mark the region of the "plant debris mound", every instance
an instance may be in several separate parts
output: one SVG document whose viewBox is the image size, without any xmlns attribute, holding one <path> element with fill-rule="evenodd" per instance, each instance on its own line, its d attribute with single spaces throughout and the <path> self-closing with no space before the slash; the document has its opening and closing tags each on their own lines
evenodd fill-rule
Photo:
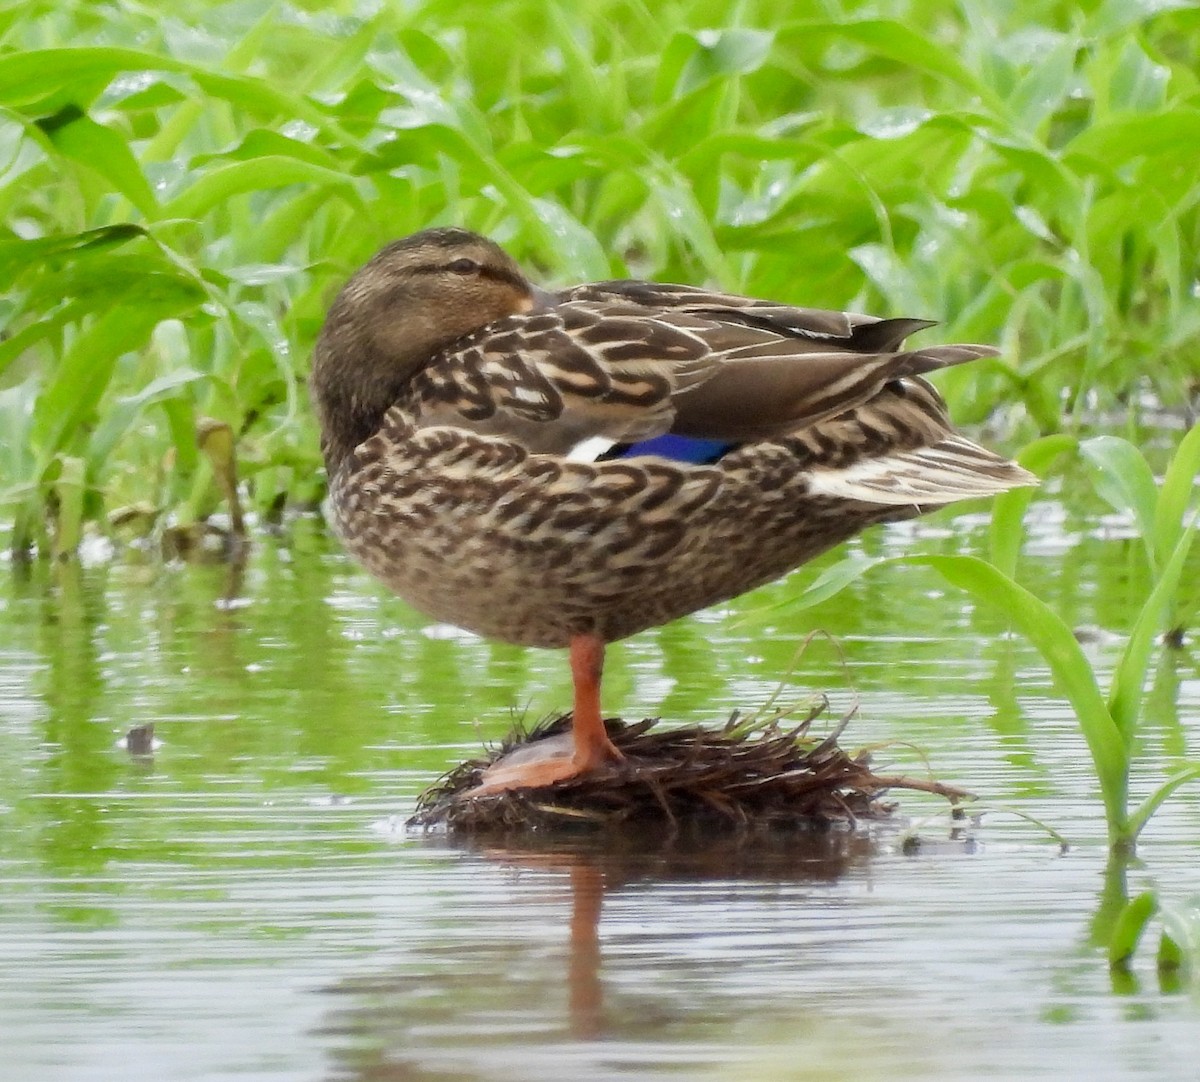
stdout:
<svg viewBox="0 0 1200 1082">
<path fill-rule="evenodd" d="M 626 758 L 621 764 L 539 788 L 513 789 L 481 795 L 472 794 L 488 767 L 510 753 L 569 731 L 570 714 L 550 719 L 527 732 L 519 730 L 485 757 L 462 763 L 420 796 L 410 827 L 443 828 L 456 833 L 491 834 L 538 830 L 591 830 L 642 823 L 672 830 L 722 828 L 760 830 L 824 828 L 889 817 L 896 805 L 881 798 L 892 789 L 913 789 L 940 794 L 953 804 L 971 797 L 966 791 L 926 779 L 873 773 L 866 752 L 850 756 L 837 744 L 853 710 L 823 739 L 810 734 L 812 723 L 826 708 L 823 701 L 798 723 L 783 712 L 765 720 L 741 719 L 736 712 L 722 728 L 660 728 L 658 718 L 631 723 L 609 718 L 605 722 L 609 737 Z"/>
</svg>

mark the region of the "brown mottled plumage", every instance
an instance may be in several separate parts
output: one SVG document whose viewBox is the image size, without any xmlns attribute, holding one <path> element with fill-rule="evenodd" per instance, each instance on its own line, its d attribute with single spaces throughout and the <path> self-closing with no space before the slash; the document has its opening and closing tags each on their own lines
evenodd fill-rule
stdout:
<svg viewBox="0 0 1200 1082">
<path fill-rule="evenodd" d="M 348 548 L 368 569 L 419 610 L 489 637 L 541 647 L 571 647 L 577 688 L 576 729 L 591 710 L 590 682 L 598 687 L 603 645 L 767 583 L 874 523 L 912 517 L 942 504 L 1033 483 L 1026 471 L 954 433 L 939 396 L 921 374 L 995 353 L 988 346 L 954 345 L 905 350 L 903 338 L 929 323 L 804 309 L 687 287 L 632 281 L 599 282 L 548 294 L 530 285 L 510 257 L 488 239 L 458 229 L 433 229 L 388 245 L 354 276 L 334 302 L 317 345 L 311 383 L 322 431 L 335 522 Z M 711 461 L 694 464 L 628 448 L 665 433 L 722 441 Z M 598 736 L 582 751 L 577 730 L 574 772 L 620 756 Z M 556 773 L 494 784 L 542 784 L 573 772 L 556 766 Z"/>
</svg>

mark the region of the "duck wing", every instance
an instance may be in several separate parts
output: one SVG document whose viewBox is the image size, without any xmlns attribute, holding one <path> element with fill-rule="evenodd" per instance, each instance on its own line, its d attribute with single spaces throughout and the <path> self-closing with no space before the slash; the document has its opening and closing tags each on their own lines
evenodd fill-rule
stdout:
<svg viewBox="0 0 1200 1082">
<path fill-rule="evenodd" d="M 985 346 L 938 346 L 915 350 L 902 350 L 904 337 L 931 324 L 918 319 L 881 319 L 847 313 L 794 307 L 700 289 L 643 282 L 605 282 L 547 295 L 544 308 L 495 321 L 442 351 L 412 379 L 405 403 L 420 427 L 450 425 L 516 440 L 532 451 L 589 459 L 614 444 L 631 444 L 668 433 L 736 443 L 786 436 L 864 405 L 895 382 L 996 352 Z"/>
<path fill-rule="evenodd" d="M 704 341 L 717 363 L 710 377 L 674 401 L 675 417 L 671 431 L 683 435 L 739 441 L 779 437 L 853 409 L 873 399 L 890 383 L 998 353 L 994 348 L 980 345 L 952 345 L 903 350 L 906 337 L 935 323 L 913 318 L 881 318 L 854 313 L 792 306 L 693 287 L 633 281 L 613 281 L 577 287 L 564 295 L 568 305 L 634 305 L 658 322 L 686 329 Z"/>
</svg>

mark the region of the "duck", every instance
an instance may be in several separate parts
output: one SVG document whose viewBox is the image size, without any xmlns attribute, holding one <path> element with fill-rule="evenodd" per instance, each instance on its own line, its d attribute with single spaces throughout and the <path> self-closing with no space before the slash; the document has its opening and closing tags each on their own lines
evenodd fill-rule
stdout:
<svg viewBox="0 0 1200 1082">
<path fill-rule="evenodd" d="M 389 243 L 351 276 L 332 302 L 314 348 L 309 385 L 321 436 L 332 523 L 344 546 L 369 572 L 421 613 L 492 640 L 567 651 L 573 682 L 573 708 L 567 737 L 543 751 L 524 749 L 493 764 L 469 796 L 558 785 L 599 771 L 627 769 L 606 728 L 600 704 L 603 663 L 608 645 L 770 583 L 873 525 L 907 519 L 959 500 L 986 497 L 1037 481 L 1025 469 L 956 432 L 928 374 L 998 353 L 988 345 L 958 344 L 906 348 L 906 339 L 932 322 L 802 307 L 694 286 L 639 280 L 601 281 L 552 290 L 536 286 L 498 243 L 466 229 L 436 226 Z"/>
</svg>

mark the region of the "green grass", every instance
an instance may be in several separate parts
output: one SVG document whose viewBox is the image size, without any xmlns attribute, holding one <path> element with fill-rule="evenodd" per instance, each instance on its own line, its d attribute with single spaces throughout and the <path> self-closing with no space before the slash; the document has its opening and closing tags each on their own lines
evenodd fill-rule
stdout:
<svg viewBox="0 0 1200 1082">
<path fill-rule="evenodd" d="M 522 0 L 369 5 L 349 3 L 103 4 L 57 2 L 10 5 L 0 14 L 0 281 L 0 515 L 18 552 L 131 519 L 189 524 L 214 511 L 222 493 L 195 435 L 208 417 L 231 427 L 250 511 L 272 516 L 321 496 L 315 435 L 302 384 L 310 348 L 332 290 L 383 241 L 435 222 L 456 222 L 493 234 L 550 282 L 628 274 L 719 285 L 798 302 L 942 318 L 938 336 L 1001 343 L 1004 359 L 949 373 L 944 386 L 959 419 L 977 423 L 996 411 L 1017 435 L 1080 430 L 1114 414 L 1128 433 L 1146 407 L 1185 408 L 1200 382 L 1200 307 L 1194 294 L 1200 232 L 1194 147 L 1200 144 L 1200 14 L 1191 3 L 1006 4 L 836 0 L 793 4 L 595 0 L 570 9 Z"/>
</svg>

